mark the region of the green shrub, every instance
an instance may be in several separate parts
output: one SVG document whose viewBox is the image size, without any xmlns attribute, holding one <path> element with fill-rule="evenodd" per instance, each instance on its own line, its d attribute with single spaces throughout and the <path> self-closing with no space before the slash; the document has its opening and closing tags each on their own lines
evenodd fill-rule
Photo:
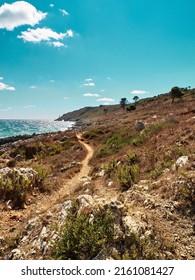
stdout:
<svg viewBox="0 0 195 280">
<path fill-rule="evenodd" d="M 17 157 L 15 156 L 20 155 L 26 159 L 26 160 L 33 159 L 36 154 L 41 152 L 43 148 L 43 144 L 38 142 L 36 142 L 32 143 L 22 144 L 17 147 L 13 150 L 11 151 L 10 156 L 13 157 Z"/>
<path fill-rule="evenodd" d="M 136 146 L 140 146 L 143 142 L 143 140 L 140 135 L 138 136 L 136 136 L 131 139 L 131 143 L 132 145 L 138 147 Z"/>
<path fill-rule="evenodd" d="M 10 174 L 10 177 L 1 177 L 0 180 L 0 198 L 5 201 L 11 200 L 13 205 L 13 208 L 22 208 L 24 205 L 26 198 L 27 192 L 30 187 L 30 181 L 26 179 L 21 175 L 20 175 L 16 172 L 12 172 L 14 173 Z"/>
<path fill-rule="evenodd" d="M 125 248 L 129 248 L 122 254 L 122 259 L 125 260 L 149 260 L 156 259 L 158 255 L 158 251 L 160 246 L 152 237 L 150 237 L 142 239 L 137 234 L 133 233 L 129 236 L 127 240 L 124 241 Z"/>
<path fill-rule="evenodd" d="M 77 208 L 75 211 L 70 210 L 67 215 L 64 225 L 60 229 L 58 233 L 59 239 L 54 245 L 53 253 L 52 254 L 54 259 L 67 260 L 82 260 L 93 259 L 102 249 L 106 249 L 107 245 L 113 240 L 114 228 L 114 219 L 110 211 L 106 210 L 100 211 L 94 211 L 92 220 L 88 214 L 80 212 Z"/>
<path fill-rule="evenodd" d="M 156 164 L 156 168 L 155 168 L 150 172 L 148 177 L 152 179 L 157 179 L 163 172 L 166 168 L 170 168 L 172 164 L 172 162 L 170 161 L 162 160 L 164 161 L 160 161 Z"/>
<path fill-rule="evenodd" d="M 48 188 L 47 187 L 45 183 L 45 180 L 48 176 L 50 172 L 49 170 L 45 168 L 40 165 L 38 165 L 35 168 L 36 173 L 37 171 L 37 185 L 40 191 L 44 191 Z"/>
<path fill-rule="evenodd" d="M 104 133 L 102 130 L 98 129 L 93 129 L 88 131 L 87 131 L 83 133 L 83 137 L 86 139 L 90 139 L 88 140 L 95 138 L 99 135 L 105 134 Z"/>
<path fill-rule="evenodd" d="M 107 177 L 110 177 L 116 173 L 117 167 L 117 162 L 116 160 L 112 160 L 112 161 L 105 165 L 104 166 L 105 173 L 109 176 Z"/>
<path fill-rule="evenodd" d="M 64 148 L 62 144 L 58 143 L 54 143 L 48 147 L 48 152 L 49 156 L 53 156 L 57 154 L 60 154 L 63 150 Z"/>
<path fill-rule="evenodd" d="M 107 139 L 105 145 L 98 151 L 97 155 L 98 157 L 102 157 L 114 154 L 116 153 L 122 148 L 126 145 L 128 145 L 127 136 L 126 137 L 120 132 L 113 134 L 112 136 Z"/>
<path fill-rule="evenodd" d="M 135 164 L 140 162 L 140 160 L 137 154 L 133 152 L 129 152 L 126 156 L 125 159 L 126 163 L 130 164 L 131 165 Z"/>
<path fill-rule="evenodd" d="M 123 165 L 118 167 L 117 178 L 118 181 L 121 187 L 122 191 L 126 191 L 127 190 L 137 181 L 137 177 L 139 172 L 139 168 L 137 164 L 130 165 L 126 164 Z"/>
<path fill-rule="evenodd" d="M 126 109 L 126 111 L 132 111 L 136 110 L 136 106 L 132 104 L 133 105 L 129 105 Z"/>
<path fill-rule="evenodd" d="M 113 160 L 104 166 L 105 173 L 110 177 L 115 177 L 121 187 L 122 191 L 128 190 L 137 180 L 139 172 L 139 164 L 138 166 L 139 160 L 140 162 L 138 155 L 133 152 L 129 152 L 125 157 L 125 161 L 121 163 L 117 164 L 117 160 Z"/>
</svg>

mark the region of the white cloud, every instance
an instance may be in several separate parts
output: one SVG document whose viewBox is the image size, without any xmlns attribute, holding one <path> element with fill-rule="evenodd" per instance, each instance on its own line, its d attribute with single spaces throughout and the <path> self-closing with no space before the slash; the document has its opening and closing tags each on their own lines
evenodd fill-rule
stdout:
<svg viewBox="0 0 195 280">
<path fill-rule="evenodd" d="M 70 97 L 64 97 L 64 100 L 66 100 L 70 99 Z"/>
<path fill-rule="evenodd" d="M 136 95 L 148 93 L 147 91 L 141 90 L 134 90 L 130 93 L 133 94 L 135 94 Z"/>
<path fill-rule="evenodd" d="M 22 35 L 16 37 L 22 39 L 25 41 L 29 42 L 38 43 L 42 41 L 51 41 L 52 39 L 55 40 L 61 40 L 65 38 L 66 37 L 70 37 L 68 31 L 65 33 L 58 33 L 54 31 L 49 28 L 40 28 L 34 29 L 28 28 L 27 31 L 25 31 L 21 32 Z"/>
<path fill-rule="evenodd" d="M 95 85 L 95 83 L 94 83 L 92 78 L 87 78 L 83 81 L 85 82 L 80 86 L 90 87 L 94 87 Z"/>
<path fill-rule="evenodd" d="M 70 29 L 71 30 L 67 30 L 66 35 L 66 37 L 73 37 L 74 35 L 73 31 Z"/>
<path fill-rule="evenodd" d="M 91 87 L 95 86 L 95 83 L 91 82 L 88 82 L 82 85 L 87 86 Z"/>
<path fill-rule="evenodd" d="M 65 44 L 58 41 L 53 42 L 49 43 L 55 47 L 67 47 L 67 45 L 63 45 Z"/>
<path fill-rule="evenodd" d="M 55 82 L 55 80 L 51 80 L 48 82 L 53 83 Z"/>
<path fill-rule="evenodd" d="M 37 89 L 37 86 L 35 85 L 33 85 L 29 88 L 33 89 Z"/>
<path fill-rule="evenodd" d="M 6 107 L 8 108 L 0 109 L 1 112 L 7 112 L 12 110 L 12 107 Z"/>
<path fill-rule="evenodd" d="M 63 9 L 59 9 L 59 11 L 63 14 L 61 15 L 65 16 L 70 14 L 65 10 Z"/>
<path fill-rule="evenodd" d="M 111 80 L 111 77 L 107 77 L 107 80 Z"/>
<path fill-rule="evenodd" d="M 23 1 L 16 1 L 17 2 L 15 2 L 11 4 L 4 3 L 0 8 L 0 28 L 4 28 L 11 31 L 18 26 L 27 25 L 33 26 L 37 24 L 46 17 L 47 14 L 37 10 L 34 6 L 27 2 Z"/>
<path fill-rule="evenodd" d="M 24 109 L 27 109 L 36 108 L 36 105 L 28 105 L 24 106 Z"/>
<path fill-rule="evenodd" d="M 94 93 L 95 94 L 91 93 L 86 93 L 84 94 L 83 95 L 83 96 L 88 97 L 99 97 L 101 95 Z"/>
<path fill-rule="evenodd" d="M 0 80 L 3 80 L 5 78 L 1 77 L 0 76 Z"/>
<path fill-rule="evenodd" d="M 99 102 L 110 102 L 108 103 L 113 102 L 114 102 L 114 99 L 110 98 L 101 98 L 96 100 Z"/>
<path fill-rule="evenodd" d="M 53 8 L 54 6 L 54 4 L 50 4 L 49 7 Z"/>
<path fill-rule="evenodd" d="M 14 91 L 15 89 L 15 88 L 4 83 L 0 82 L 0 90 L 7 90 Z"/>
<path fill-rule="evenodd" d="M 105 92 L 105 90 L 103 89 L 101 90 L 99 91 L 101 92 Z"/>
</svg>

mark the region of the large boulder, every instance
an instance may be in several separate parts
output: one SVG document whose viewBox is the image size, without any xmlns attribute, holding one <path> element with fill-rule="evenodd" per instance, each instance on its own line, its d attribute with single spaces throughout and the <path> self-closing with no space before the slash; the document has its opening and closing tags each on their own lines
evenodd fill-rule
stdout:
<svg viewBox="0 0 195 280">
<path fill-rule="evenodd" d="M 135 127 L 137 131 L 141 131 L 146 128 L 145 127 L 145 126 L 143 122 L 141 121 L 136 121 L 135 123 Z"/>
</svg>

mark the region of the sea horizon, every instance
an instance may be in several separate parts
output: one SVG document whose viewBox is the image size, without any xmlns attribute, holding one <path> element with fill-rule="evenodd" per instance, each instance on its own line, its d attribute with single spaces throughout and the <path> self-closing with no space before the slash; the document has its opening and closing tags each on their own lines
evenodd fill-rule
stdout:
<svg viewBox="0 0 195 280">
<path fill-rule="evenodd" d="M 16 136 L 29 135 L 47 133 L 52 133 L 61 131 L 65 131 L 71 128 L 75 125 L 75 122 L 69 121 L 57 121 L 49 119 L 0 119 L 0 138 L 14 137 Z"/>
</svg>

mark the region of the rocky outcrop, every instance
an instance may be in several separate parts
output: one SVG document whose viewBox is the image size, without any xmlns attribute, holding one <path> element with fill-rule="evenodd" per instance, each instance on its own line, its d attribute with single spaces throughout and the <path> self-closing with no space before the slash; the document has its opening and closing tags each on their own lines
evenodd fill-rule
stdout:
<svg viewBox="0 0 195 280">
<path fill-rule="evenodd" d="M 89 217 L 89 223 L 93 223 L 95 215 L 93 211 L 98 211 L 103 212 L 107 210 L 112 213 L 114 220 L 114 234 L 112 242 L 106 249 L 102 248 L 93 259 L 101 260 L 106 259 L 113 260 L 126 258 L 141 258 L 146 259 L 150 258 L 163 259 L 195 259 L 195 249 L 194 206 L 195 199 L 194 194 L 194 182 L 192 157 L 179 157 L 175 163 L 182 169 L 182 172 L 186 172 L 184 176 L 172 168 L 168 169 L 157 181 L 149 180 L 142 180 L 138 183 L 133 185 L 129 190 L 112 199 L 107 196 L 94 196 L 87 194 L 82 194 L 75 197 L 75 201 L 71 200 L 66 200 L 58 205 L 53 209 L 44 213 L 35 212 L 32 218 L 28 220 L 14 249 L 9 252 L 6 257 L 8 259 L 20 260 L 25 259 L 47 259 L 51 257 L 51 251 L 55 243 L 59 240 L 59 236 L 58 232 L 59 228 L 65 224 L 68 212 L 77 205 L 79 213 L 86 213 Z M 81 184 L 90 183 L 92 177 L 84 176 L 81 181 Z M 112 185 L 106 186 L 110 191 Z M 0 238 L 0 243 L 5 241 Z M 6 172 L 7 169 L 2 172 Z"/>
<path fill-rule="evenodd" d="M 20 169 L 6 167 L 0 169 L 0 199 L 6 202 L 6 206 L 11 209 L 14 208 L 23 208 L 24 206 L 26 196 L 27 192 L 30 192 L 36 186 L 38 179 L 38 173 L 34 170 L 31 168 L 18 168 Z"/>
<path fill-rule="evenodd" d="M 26 181 L 27 183 L 28 181 L 28 185 L 32 187 L 35 186 L 38 174 L 37 173 L 34 169 L 30 168 L 20 168 L 18 169 L 14 168 L 12 169 L 8 167 L 4 167 L 6 168 L 0 168 L 0 179 L 1 179 L 3 183 L 3 181 L 8 179 L 13 180 L 18 180 L 20 179 L 24 181 L 24 185 Z"/>
<path fill-rule="evenodd" d="M 104 209 L 111 211 L 114 217 L 114 241 L 115 245 L 113 244 L 107 252 L 101 251 L 99 253 L 94 259 L 115 259 L 115 256 L 120 253 L 117 248 L 117 244 L 122 244 L 131 240 L 132 236 L 135 236 L 144 240 L 153 235 L 153 229 L 148 224 L 146 215 L 138 211 L 130 215 L 129 213 L 124 214 L 124 204 L 116 199 L 113 199 L 109 201 L 102 199 L 94 198 L 90 195 L 81 195 L 77 198 L 76 202 L 78 206 L 78 211 L 88 212 L 93 221 L 93 211 L 95 210 L 101 211 Z M 55 215 L 49 212 L 44 216 L 38 215 L 28 221 L 22 233 L 22 235 L 17 247 L 13 249 L 7 257 L 10 259 L 43 259 L 47 258 L 55 241 L 59 238 L 56 231 L 64 222 L 68 212 L 73 205 L 72 201 L 68 200 L 58 206 Z"/>
</svg>

